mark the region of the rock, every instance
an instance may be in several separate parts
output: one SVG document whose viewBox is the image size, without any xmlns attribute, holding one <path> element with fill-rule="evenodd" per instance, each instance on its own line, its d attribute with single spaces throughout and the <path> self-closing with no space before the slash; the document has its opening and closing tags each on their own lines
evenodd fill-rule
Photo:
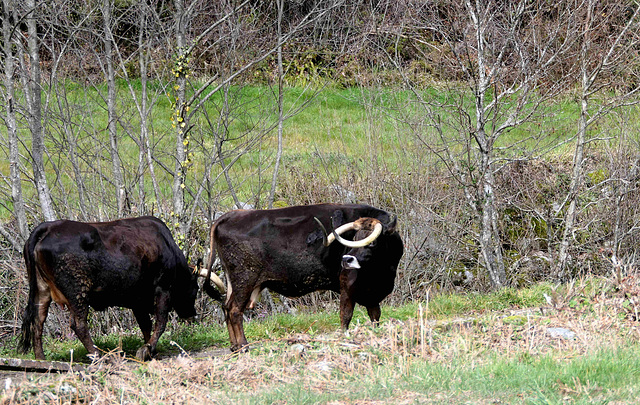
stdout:
<svg viewBox="0 0 640 405">
<path fill-rule="evenodd" d="M 575 332 L 565 328 L 547 328 L 547 334 L 554 338 L 560 338 L 569 340 L 573 340 L 576 336 Z"/>
<path fill-rule="evenodd" d="M 305 351 L 305 346 L 299 343 L 295 343 L 297 344 L 293 344 L 290 348 L 291 351 L 298 355 L 302 355 Z"/>
</svg>

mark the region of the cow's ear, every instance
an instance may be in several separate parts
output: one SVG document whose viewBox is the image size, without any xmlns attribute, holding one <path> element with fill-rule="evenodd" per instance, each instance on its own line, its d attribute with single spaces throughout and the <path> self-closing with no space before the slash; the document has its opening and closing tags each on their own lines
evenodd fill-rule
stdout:
<svg viewBox="0 0 640 405">
<path fill-rule="evenodd" d="M 331 218 L 331 224 L 333 229 L 335 229 L 346 223 L 345 221 L 343 212 L 340 210 L 335 210 L 332 215 Z"/>
<path fill-rule="evenodd" d="M 313 245 L 315 243 L 319 240 L 322 241 L 327 237 L 323 238 L 323 232 L 320 230 L 316 230 L 308 234 L 306 241 L 307 246 Z"/>
<path fill-rule="evenodd" d="M 385 233 L 392 233 L 396 231 L 397 221 L 397 217 L 396 215 L 392 215 L 389 221 L 385 224 L 383 224 L 383 228 Z"/>
</svg>

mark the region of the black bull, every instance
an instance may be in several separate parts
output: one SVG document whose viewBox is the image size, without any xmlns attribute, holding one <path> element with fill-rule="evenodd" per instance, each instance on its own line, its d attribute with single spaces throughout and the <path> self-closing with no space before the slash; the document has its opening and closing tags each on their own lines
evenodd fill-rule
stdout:
<svg viewBox="0 0 640 405">
<path fill-rule="evenodd" d="M 137 352 L 136 356 L 143 361 L 155 354 L 158 341 L 166 326 L 169 312 L 173 308 L 181 318 L 189 318 L 196 315 L 194 304 L 198 290 L 197 277 L 188 267 L 185 257 L 174 241 L 169 230 L 162 221 L 153 217 L 142 217 L 103 223 L 84 223 L 66 220 L 41 223 L 31 234 L 24 248 L 24 257 L 27 269 L 30 289 L 28 303 L 24 313 L 20 348 L 25 353 L 33 346 L 36 359 L 45 359 L 42 343 L 43 326 L 52 300 L 70 309 L 70 325 L 91 356 L 99 354 L 89 333 L 87 322 L 89 306 L 97 310 L 103 310 L 111 306 L 131 308 L 143 334 L 145 343 Z M 155 314 L 155 326 L 152 333 L 150 314 Z"/>
<path fill-rule="evenodd" d="M 260 291 L 265 288 L 290 297 L 298 297 L 317 290 L 331 290 L 340 294 L 340 315 L 342 328 L 347 330 L 356 303 L 366 306 L 371 322 L 378 323 L 380 316 L 380 302 L 393 290 L 397 267 L 403 252 L 403 243 L 396 229 L 396 220 L 388 212 L 366 205 L 349 205 L 324 204 L 268 210 L 240 210 L 228 212 L 217 220 L 211 228 L 211 255 L 208 261 L 208 271 L 219 288 L 225 288 L 211 269 L 217 251 L 227 278 L 226 295 L 226 318 L 232 350 L 240 349 L 248 344 L 243 329 L 243 312 L 254 305 Z M 365 239 L 366 246 L 348 247 L 349 240 L 358 241 Z M 208 276 L 204 288 L 212 297 L 219 295 L 208 283 Z M 335 231 L 343 237 L 333 232 L 328 235 L 324 229 L 332 229 L 339 226 Z M 372 233 L 374 241 L 367 240 Z M 341 243 L 332 243 L 336 238 Z"/>
</svg>

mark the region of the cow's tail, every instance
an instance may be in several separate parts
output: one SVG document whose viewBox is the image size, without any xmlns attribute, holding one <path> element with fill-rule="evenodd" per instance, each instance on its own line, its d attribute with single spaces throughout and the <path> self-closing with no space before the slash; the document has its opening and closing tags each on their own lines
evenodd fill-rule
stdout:
<svg viewBox="0 0 640 405">
<path fill-rule="evenodd" d="M 18 350 L 25 354 L 31 349 L 33 340 L 34 328 L 38 314 L 37 301 L 38 286 L 37 285 L 37 273 L 35 258 L 34 254 L 35 246 L 39 240 L 42 232 L 34 232 L 29 238 L 25 245 L 23 253 L 28 277 L 29 287 L 29 293 L 27 305 L 24 312 L 21 332 L 21 336 L 19 342 Z"/>
<path fill-rule="evenodd" d="M 216 251 L 215 236 L 214 238 L 217 223 L 214 223 L 211 228 L 210 235 L 210 251 L 207 263 L 207 270 L 203 287 L 204 290 L 211 298 L 220 302 L 224 302 L 223 294 L 226 292 L 224 284 L 222 281 L 214 271 L 212 271 L 213 265 L 216 259 Z M 211 285 L 210 280 L 223 292 L 218 291 L 215 287 Z"/>
</svg>

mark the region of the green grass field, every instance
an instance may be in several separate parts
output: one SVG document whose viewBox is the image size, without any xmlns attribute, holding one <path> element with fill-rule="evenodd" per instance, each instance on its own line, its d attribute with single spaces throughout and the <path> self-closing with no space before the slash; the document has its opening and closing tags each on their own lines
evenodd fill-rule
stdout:
<svg viewBox="0 0 640 405">
<path fill-rule="evenodd" d="M 444 147 L 432 125 L 434 115 L 441 124 L 444 136 L 454 152 L 459 148 L 449 141 L 465 141 L 464 129 L 456 112 L 432 105 L 428 109 L 412 100 L 410 92 L 400 89 L 326 88 L 317 91 L 288 87 L 285 94 L 285 114 L 295 112 L 284 124 L 284 165 L 304 171 L 316 170 L 326 177 L 344 176 L 350 168 L 382 167 L 391 173 L 404 173 L 428 161 L 434 167 L 441 164 L 433 154 Z M 234 186 L 242 199 L 251 200 L 267 192 L 264 183 L 270 178 L 276 147 L 276 96 L 274 89 L 264 86 L 230 87 L 226 101 L 220 91 L 206 105 L 206 114 L 197 114 L 191 124 L 189 152 L 193 154 L 193 165 L 187 175 L 187 185 L 193 195 L 199 187 L 208 160 L 215 156 L 219 144 L 227 162 L 235 162 L 229 172 Z M 108 151 L 107 116 L 103 98 L 106 91 L 102 86 L 85 88 L 69 82 L 62 92 L 51 94 L 48 99 L 46 172 L 54 198 L 73 212 L 78 207 L 76 177 L 69 160 L 71 142 L 75 143 L 80 172 L 89 194 L 98 193 L 100 198 L 95 205 L 103 206 L 105 191 L 108 200 L 115 199 L 110 181 L 112 168 Z M 536 148 L 536 157 L 545 151 L 563 155 L 571 152 L 571 144 L 553 145 L 574 136 L 579 105 L 569 97 L 544 106 L 531 122 L 507 132 L 498 141 L 499 148 L 514 145 L 510 151 L 497 151 L 497 158 L 522 157 Z M 150 204 L 167 203 L 171 198 L 172 171 L 175 165 L 175 135 L 171 120 L 173 111 L 171 89 L 164 84 L 152 82 L 149 90 L 155 103 L 151 113 L 150 139 L 163 201 L 150 200 Z M 132 197 L 137 195 L 139 118 L 128 85 L 122 81 L 118 84 L 118 143 L 127 187 Z M 215 164 L 210 175 L 215 181 L 209 190 L 215 194 L 225 194 L 228 189 L 220 164 Z M 435 103 L 447 103 L 449 97 L 455 98 L 447 89 L 431 88 L 424 91 L 424 98 Z M 30 181 L 30 162 L 25 159 L 24 192 L 27 200 L 34 200 L 34 191 Z M 19 128 L 23 156 L 28 156 L 31 140 L 27 125 L 23 123 Z M 11 202 L 7 191 L 0 207 L 0 217 L 7 221 L 11 215 Z M 144 172 L 146 195 L 153 196 L 147 167 Z M 8 160 L 0 162 L 0 171 L 8 176 Z M 130 84 L 139 99 L 140 83 L 134 81 Z M 472 111 L 471 100 L 465 100 L 467 110 Z M 280 179 L 287 180 L 284 169 Z"/>
</svg>

